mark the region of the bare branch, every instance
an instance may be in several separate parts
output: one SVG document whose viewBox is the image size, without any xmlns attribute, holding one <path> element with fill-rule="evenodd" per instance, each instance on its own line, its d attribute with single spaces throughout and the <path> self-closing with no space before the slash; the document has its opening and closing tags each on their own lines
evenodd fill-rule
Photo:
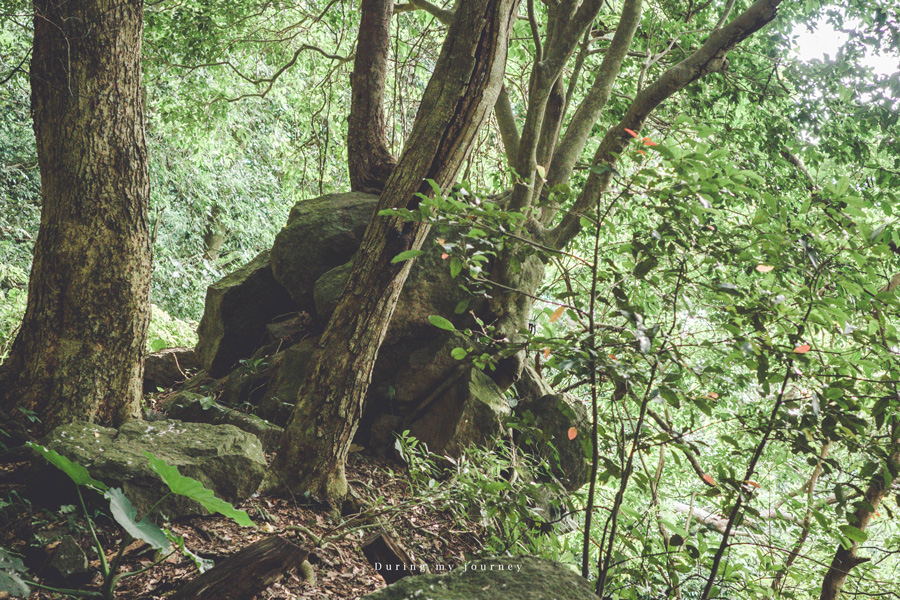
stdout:
<svg viewBox="0 0 900 600">
<path fill-rule="evenodd" d="M 627 52 L 632 44 L 633 36 L 640 21 L 642 9 L 642 0 L 626 0 L 613 40 L 603 59 L 598 73 L 584 99 L 576 111 L 553 157 L 548 177 L 548 187 L 565 184 L 573 170 L 576 162 L 584 148 L 593 126 L 597 121 L 610 96 L 613 85 L 619 73 Z"/>
<path fill-rule="evenodd" d="M 494 108 L 495 114 L 500 132 L 501 138 L 509 165 L 513 165 L 517 154 L 520 140 L 520 136 L 516 122 L 507 88 L 503 85 Z"/>
<path fill-rule="evenodd" d="M 638 132 L 650 114 L 659 104 L 688 85 L 709 73 L 720 71 L 727 65 L 726 56 L 731 49 L 767 24 L 773 19 L 782 0 L 756 0 L 753 5 L 726 26 L 713 32 L 704 44 L 687 58 L 669 69 L 654 82 L 638 94 L 628 111 L 619 124 L 609 130 L 595 153 L 593 160 L 594 165 L 606 164 L 612 166 L 631 138 L 623 129 L 628 128 Z M 599 173 L 591 173 L 582 191 L 571 210 L 551 233 L 550 238 L 557 247 L 563 246 L 575 236 L 580 229 L 579 216 L 597 204 L 597 199 L 607 190 L 613 171 L 606 170 Z"/>
</svg>

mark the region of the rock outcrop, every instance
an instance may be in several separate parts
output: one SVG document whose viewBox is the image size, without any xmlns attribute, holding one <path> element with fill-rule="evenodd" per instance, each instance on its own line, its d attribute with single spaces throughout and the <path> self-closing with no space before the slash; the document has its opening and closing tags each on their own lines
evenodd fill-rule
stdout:
<svg viewBox="0 0 900 600">
<path fill-rule="evenodd" d="M 86 423 L 72 423 L 54 429 L 43 441 L 44 445 L 87 469 L 93 477 L 112 487 L 120 487 L 141 514 L 145 513 L 170 491 L 167 486 L 151 469 L 143 452 L 149 452 L 171 465 L 177 466 L 181 474 L 198 480 L 219 497 L 232 503 L 244 500 L 255 493 L 266 469 L 265 458 L 258 438 L 231 425 L 212 425 L 171 420 L 153 422 L 130 421 L 117 430 Z M 60 490 L 72 488 L 60 482 L 67 477 L 49 464 L 37 473 L 30 484 L 38 497 L 60 500 Z M 205 514 L 205 510 L 197 503 L 183 496 L 172 495 L 158 507 L 159 514 L 170 519 L 188 515 Z"/>
<path fill-rule="evenodd" d="M 387 587 L 365 596 L 362 600 L 416 600 L 420 599 L 441 600 L 600 600 L 589 583 L 563 564 L 535 557 L 495 557 L 475 561 L 452 569 L 449 573 L 421 575 L 406 577 Z"/>
</svg>

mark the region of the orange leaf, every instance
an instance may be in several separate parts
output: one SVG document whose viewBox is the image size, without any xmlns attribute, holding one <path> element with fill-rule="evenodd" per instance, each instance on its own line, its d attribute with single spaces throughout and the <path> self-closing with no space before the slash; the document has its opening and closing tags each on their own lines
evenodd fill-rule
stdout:
<svg viewBox="0 0 900 600">
<path fill-rule="evenodd" d="M 615 360 L 617 360 L 616 356 L 612 354 L 609 354 L 610 359 Z"/>
<path fill-rule="evenodd" d="M 764 265 L 760 264 L 755 267 L 756 271 L 763 273 L 766 273 L 771 271 L 775 268 L 772 266 Z"/>
<path fill-rule="evenodd" d="M 710 475 L 706 474 L 705 473 L 702 477 L 703 481 L 709 485 L 713 487 L 717 485 L 715 481 Z"/>
<path fill-rule="evenodd" d="M 444 244 L 446 240 L 441 238 L 439 238 L 436 240 L 438 244 L 442 245 Z"/>
<path fill-rule="evenodd" d="M 565 310 L 565 306 L 560 306 L 551 314 L 550 319 L 549 319 L 551 323 L 556 322 L 562 315 Z"/>
<path fill-rule="evenodd" d="M 570 427 L 567 434 L 569 440 L 573 440 L 576 438 L 577 434 L 578 433 L 576 428 L 574 427 Z"/>
<path fill-rule="evenodd" d="M 645 154 L 647 153 L 642 150 L 637 150 L 638 153 L 643 155 L 647 155 Z"/>
<path fill-rule="evenodd" d="M 712 399 L 716 399 L 720 397 L 719 396 L 717 393 L 713 392 L 712 392 L 708 394 L 708 397 Z"/>
<path fill-rule="evenodd" d="M 747 480 L 746 483 L 751 486 L 758 489 L 759 488 L 762 486 L 760 484 L 756 482 L 751 480 Z"/>
<path fill-rule="evenodd" d="M 443 252 L 441 256 L 442 260 L 446 260 L 449 256 L 449 254 Z"/>
<path fill-rule="evenodd" d="M 653 141 L 648 137 L 644 137 L 642 140 L 645 146 L 651 147 L 656 146 L 659 144 Z"/>
<path fill-rule="evenodd" d="M 639 135 L 634 131 L 630 129 L 626 128 L 623 130 L 630 135 L 635 138 L 639 138 Z"/>
<path fill-rule="evenodd" d="M 543 355 L 545 359 L 549 357 L 551 353 L 550 348 L 544 348 L 543 351 Z"/>
<path fill-rule="evenodd" d="M 797 347 L 793 350 L 793 352 L 799 354 L 803 354 L 807 352 L 812 348 L 809 344 L 804 344 Z"/>
</svg>

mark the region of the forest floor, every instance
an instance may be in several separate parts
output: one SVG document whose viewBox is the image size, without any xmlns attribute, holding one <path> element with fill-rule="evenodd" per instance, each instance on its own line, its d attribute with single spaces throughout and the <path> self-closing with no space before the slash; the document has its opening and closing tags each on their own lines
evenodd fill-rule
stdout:
<svg viewBox="0 0 900 600">
<path fill-rule="evenodd" d="M 309 559 L 315 574 L 315 586 L 303 579 L 300 573 L 288 573 L 256 598 L 285 600 L 333 598 L 353 600 L 387 585 L 361 551 L 362 541 L 372 533 L 372 516 L 388 527 L 409 553 L 414 564 L 456 566 L 481 548 L 479 530 L 476 523 L 462 522 L 443 507 L 413 501 L 404 465 L 354 452 L 347 467 L 348 480 L 367 508 L 368 519 L 353 518 L 281 498 L 252 498 L 240 505 L 259 526 L 254 529 L 242 528 L 228 518 L 213 515 L 181 520 L 167 525 L 175 533 L 184 537 L 186 547 L 199 556 L 219 561 L 266 536 L 279 535 L 311 552 Z M 0 546 L 23 556 L 40 583 L 60 586 L 41 578 L 54 544 L 43 545 L 36 540 L 35 532 L 64 531 L 75 538 L 91 560 L 93 579 L 79 585 L 77 589 L 96 589 L 101 581 L 96 554 L 91 551 L 90 535 L 78 510 L 40 507 L 28 500 L 25 482 L 29 463 L 0 464 Z M 187 556 L 177 552 L 165 561 L 139 575 L 121 580 L 116 597 L 126 600 L 152 600 L 166 598 L 199 574 Z M 95 517 L 100 540 L 111 560 L 124 533 L 111 519 L 102 515 Z M 135 571 L 153 563 L 153 552 L 144 542 L 132 542 L 124 554 L 122 571 Z M 30 599 L 62 598 L 59 594 L 35 590 Z"/>
</svg>

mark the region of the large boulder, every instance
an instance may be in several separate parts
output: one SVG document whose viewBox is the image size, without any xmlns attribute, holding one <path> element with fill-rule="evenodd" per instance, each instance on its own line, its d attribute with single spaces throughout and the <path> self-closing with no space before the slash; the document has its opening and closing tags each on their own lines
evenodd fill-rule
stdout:
<svg viewBox="0 0 900 600">
<path fill-rule="evenodd" d="M 198 330 L 198 342 L 196 348 L 200 366 L 214 377 L 221 377 L 231 369 L 239 359 L 249 357 L 265 338 L 267 325 L 279 316 L 299 310 L 286 290 L 276 282 L 271 270 L 269 252 L 265 250 L 247 264 L 208 287 L 204 312 Z"/>
<path fill-rule="evenodd" d="M 452 376 L 419 406 L 409 417 L 412 421 L 409 426 L 410 434 L 425 444 L 431 452 L 453 456 L 457 456 L 468 447 L 487 444 L 491 439 L 503 431 L 505 420 L 511 415 L 511 410 L 502 390 L 482 371 L 472 366 L 460 370 Z"/>
<path fill-rule="evenodd" d="M 534 455 L 547 461 L 554 475 L 568 491 L 576 491 L 589 481 L 590 467 L 586 457 L 586 445 L 589 438 L 590 424 L 586 408 L 567 394 L 547 394 L 542 396 L 521 398 L 515 408 L 515 412 L 520 422 L 533 423 L 540 431 L 541 439 L 532 441 L 526 444 L 526 448 Z M 575 439 L 569 439 L 569 431 L 572 427 L 576 429 Z M 531 418 L 524 418 L 530 414 Z"/>
<path fill-rule="evenodd" d="M 154 391 L 158 388 L 165 388 L 170 387 L 187 379 L 186 371 L 197 368 L 199 364 L 195 348 L 175 347 L 166 349 L 147 355 L 144 360 L 144 372 L 143 387 L 145 392 Z"/>
<path fill-rule="evenodd" d="M 253 407 L 253 412 L 266 420 L 283 426 L 287 421 L 296 402 L 300 386 L 305 379 L 311 372 L 313 365 L 312 361 L 318 337 L 312 337 L 269 356 L 260 357 L 247 362 L 229 375 L 225 381 L 222 393 L 218 398 L 221 403 L 232 406 L 249 405 Z"/>
<path fill-rule="evenodd" d="M 144 452 L 149 452 L 171 465 L 175 465 L 181 474 L 197 479 L 220 498 L 233 503 L 244 500 L 256 492 L 266 468 L 263 451 L 258 438 L 231 425 L 214 425 L 165 420 L 153 422 L 130 421 L 117 430 L 81 422 L 64 425 L 53 430 L 43 441 L 44 445 L 87 469 L 93 477 L 111 486 L 120 487 L 135 506 L 140 514 L 144 514 L 170 491 L 165 483 L 151 470 Z M 172 495 L 158 507 L 159 513 L 168 519 L 206 513 L 199 504 L 182 496 Z M 53 494 L 58 498 L 60 489 L 69 489 L 60 485 L 63 475 L 48 465 L 48 469 L 37 475 L 32 483 L 38 495 Z"/>
<path fill-rule="evenodd" d="M 360 245 L 365 230 L 375 211 L 378 196 L 356 192 L 329 195 L 300 201 L 292 208 L 286 225 L 276 236 L 272 249 L 272 271 L 276 280 L 283 286 L 301 309 L 312 313 L 315 309 L 313 291 L 316 280 L 326 272 L 349 261 Z"/>
<path fill-rule="evenodd" d="M 599 600 L 589 582 L 564 565 L 550 560 L 533 557 L 497 557 L 478 560 L 455 568 L 448 573 L 404 577 L 394 584 L 363 597 L 363 600 L 498 600 Z"/>
<path fill-rule="evenodd" d="M 182 391 L 167 399 L 164 408 L 165 413 L 169 418 L 194 423 L 204 423 L 216 425 L 228 424 L 234 426 L 257 437 L 262 445 L 265 452 L 277 451 L 283 432 L 282 428 L 255 415 L 243 413 L 215 402 L 213 398 L 190 392 Z"/>
</svg>

